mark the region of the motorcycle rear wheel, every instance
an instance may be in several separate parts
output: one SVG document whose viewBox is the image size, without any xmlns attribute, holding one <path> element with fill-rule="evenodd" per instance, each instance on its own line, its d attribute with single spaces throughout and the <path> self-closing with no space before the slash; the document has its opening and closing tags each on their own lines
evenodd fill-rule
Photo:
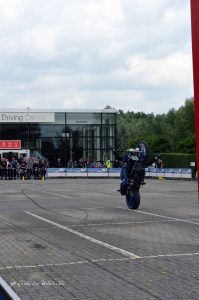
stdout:
<svg viewBox="0 0 199 300">
<path fill-rule="evenodd" d="M 126 202 L 129 209 L 133 209 L 135 210 L 139 207 L 140 203 L 140 196 L 139 189 L 129 189 L 126 195 Z"/>
</svg>

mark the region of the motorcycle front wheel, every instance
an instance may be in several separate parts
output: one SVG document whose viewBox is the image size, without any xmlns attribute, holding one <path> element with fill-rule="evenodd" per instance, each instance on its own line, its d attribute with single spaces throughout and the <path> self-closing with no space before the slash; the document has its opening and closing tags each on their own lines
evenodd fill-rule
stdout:
<svg viewBox="0 0 199 300">
<path fill-rule="evenodd" d="M 140 203 L 140 196 L 139 189 L 129 189 L 126 195 L 126 202 L 129 209 L 133 209 L 135 210 L 139 207 Z"/>
</svg>

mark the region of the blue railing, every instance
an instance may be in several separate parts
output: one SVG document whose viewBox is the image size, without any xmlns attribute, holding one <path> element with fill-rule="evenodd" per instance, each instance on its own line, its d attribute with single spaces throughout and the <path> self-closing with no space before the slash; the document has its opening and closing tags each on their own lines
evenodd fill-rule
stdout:
<svg viewBox="0 0 199 300">
<path fill-rule="evenodd" d="M 50 177 L 98 177 L 96 176 L 103 177 L 119 177 L 121 169 L 119 168 L 109 168 L 111 169 L 103 168 L 49 168 L 47 172 L 47 176 Z M 189 168 L 162 168 L 164 169 L 152 168 L 145 168 L 146 172 L 146 177 L 153 178 L 161 177 L 166 178 L 186 178 L 191 179 L 192 175 L 191 169 Z"/>
</svg>

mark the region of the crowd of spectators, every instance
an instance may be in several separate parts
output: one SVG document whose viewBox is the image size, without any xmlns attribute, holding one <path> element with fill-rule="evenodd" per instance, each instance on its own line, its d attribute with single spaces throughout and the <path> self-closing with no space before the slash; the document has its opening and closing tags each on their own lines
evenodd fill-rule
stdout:
<svg viewBox="0 0 199 300">
<path fill-rule="evenodd" d="M 48 166 L 48 161 L 43 160 L 37 157 L 30 157 L 28 158 L 22 156 L 18 159 L 14 157 L 10 158 L 1 158 L 0 161 L 0 178 L 1 180 L 12 179 L 32 179 L 30 178 L 39 179 L 44 178 L 45 180 L 46 171 L 49 165 Z"/>
<path fill-rule="evenodd" d="M 160 168 L 159 169 L 164 167 L 164 163 L 160 155 L 156 155 L 154 159 L 154 161 L 152 165 L 152 167 L 156 168 Z"/>
<path fill-rule="evenodd" d="M 69 168 L 111 168 L 109 167 L 117 168 L 121 168 L 123 163 L 122 161 L 116 159 L 116 160 L 112 162 L 108 159 L 102 162 L 98 161 L 97 161 L 94 159 L 89 159 L 81 158 L 78 160 L 73 160 L 71 159 L 67 162 L 66 167 Z M 163 168 L 164 164 L 163 165 L 163 161 L 160 156 L 156 156 L 151 166 L 157 168 Z M 60 168 L 65 166 L 62 163 L 60 158 L 58 158 L 57 163 L 57 167 Z"/>
<path fill-rule="evenodd" d="M 78 160 L 69 160 L 67 164 L 67 168 L 105 168 L 107 167 L 106 162 L 101 162 L 97 161 L 94 159 L 86 159 L 82 158 Z"/>
<path fill-rule="evenodd" d="M 67 162 L 66 167 L 69 168 L 100 168 L 121 167 L 121 162 L 118 161 L 112 162 L 108 159 L 102 162 L 98 161 L 95 159 L 86 159 L 82 157 L 78 160 L 73 160 L 71 159 Z M 57 160 L 57 167 L 60 168 L 64 167 L 64 165 L 59 157 Z"/>
</svg>

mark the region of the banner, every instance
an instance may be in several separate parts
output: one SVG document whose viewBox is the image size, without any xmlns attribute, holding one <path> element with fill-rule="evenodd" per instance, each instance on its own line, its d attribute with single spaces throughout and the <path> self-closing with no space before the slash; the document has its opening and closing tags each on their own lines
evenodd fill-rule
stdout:
<svg viewBox="0 0 199 300">
<path fill-rule="evenodd" d="M 21 149 L 21 140 L 0 140 L 0 149 Z"/>
</svg>

